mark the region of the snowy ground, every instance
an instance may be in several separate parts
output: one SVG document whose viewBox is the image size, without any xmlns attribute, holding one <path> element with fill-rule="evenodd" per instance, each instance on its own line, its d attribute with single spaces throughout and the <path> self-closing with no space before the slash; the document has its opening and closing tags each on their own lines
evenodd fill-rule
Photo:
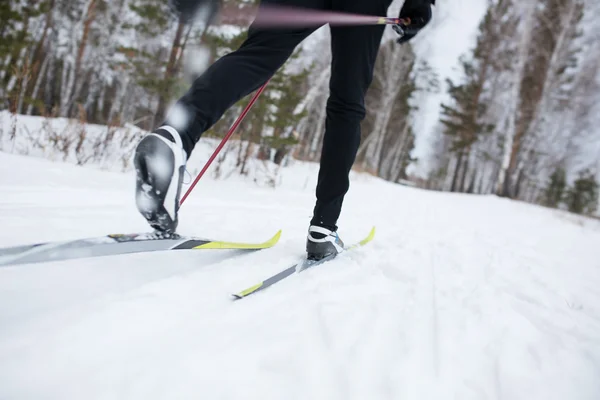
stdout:
<svg viewBox="0 0 600 400">
<path fill-rule="evenodd" d="M 307 224 L 312 210 L 315 168 L 286 170 L 291 184 L 276 189 L 260 188 L 249 182 L 203 180 L 182 210 L 180 232 L 230 240 L 263 240 L 282 227 L 283 239 L 275 248 L 233 258 L 223 252 L 180 252 L 112 257 L 0 268 L 0 400 L 33 399 L 493 399 L 590 400 L 600 398 L 600 231 L 598 222 L 498 198 L 435 193 L 388 184 L 374 179 L 356 178 L 339 225 L 343 239 L 351 243 L 377 225 L 376 241 L 366 247 L 239 302 L 230 302 L 229 293 L 248 287 L 301 256 Z M 0 153 L 0 247 L 33 242 L 148 230 L 133 204 L 133 176 Z"/>
</svg>

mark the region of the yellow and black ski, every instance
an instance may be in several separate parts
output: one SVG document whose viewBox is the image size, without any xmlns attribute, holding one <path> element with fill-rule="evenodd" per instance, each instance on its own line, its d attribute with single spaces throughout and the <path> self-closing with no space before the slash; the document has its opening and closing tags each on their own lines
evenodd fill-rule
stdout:
<svg viewBox="0 0 600 400">
<path fill-rule="evenodd" d="M 244 250 L 260 250 L 272 247 L 280 240 L 281 230 L 266 242 L 258 243 L 231 242 L 174 235 L 165 235 L 158 233 L 121 234 L 112 234 L 100 237 L 61 242 L 51 242 L 5 248 L 0 248 L 0 267 L 21 264 L 64 260 L 91 257 L 171 250 L 191 250 L 210 249 L 231 250 L 235 249 Z"/>
<path fill-rule="evenodd" d="M 375 235 L 375 226 L 370 231 L 369 235 L 359 242 L 345 248 L 341 253 L 330 256 L 317 261 L 313 260 L 305 260 L 299 263 L 295 264 L 257 284 L 250 287 L 242 291 L 232 295 L 235 300 L 239 300 L 257 292 L 261 291 L 273 285 L 294 274 L 324 263 L 333 259 L 337 256 L 358 247 L 363 246 L 372 241 Z"/>
</svg>

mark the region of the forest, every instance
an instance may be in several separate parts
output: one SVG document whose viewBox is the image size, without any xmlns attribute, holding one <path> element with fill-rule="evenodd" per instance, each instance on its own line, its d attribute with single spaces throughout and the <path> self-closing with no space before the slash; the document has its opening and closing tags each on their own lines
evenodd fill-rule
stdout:
<svg viewBox="0 0 600 400">
<path fill-rule="evenodd" d="M 600 4 L 594 0 L 539 0 L 532 3 L 514 0 L 489 0 L 472 47 L 457 60 L 446 60 L 460 70 L 460 78 L 444 78 L 418 53 L 420 42 L 399 46 L 391 35 L 384 36 L 366 101 L 367 115 L 362 125 L 362 140 L 354 169 L 396 182 L 432 190 L 497 195 L 594 216 L 598 208 L 598 179 L 600 172 L 600 23 Z M 27 115 L 73 119 L 86 123 L 117 127 L 132 125 L 148 132 L 164 119 L 174 101 L 185 92 L 196 75 L 211 62 L 240 46 L 247 32 L 242 26 L 190 24 L 174 15 L 164 0 L 12 0 L 0 3 L 0 108 L 15 116 Z M 234 138 L 245 145 L 237 154 L 240 174 L 247 174 L 247 158 L 255 157 L 285 166 L 290 159 L 318 162 L 324 130 L 330 59 L 328 31 L 324 30 L 299 48 L 273 78 Z M 443 94 L 427 160 L 414 157 L 415 138 L 422 133 L 414 128 L 422 100 L 433 93 Z M 230 110 L 205 136 L 222 138 L 249 99 L 243 99 Z M 53 144 L 62 151 L 76 151 L 86 139 L 84 130 L 76 138 L 54 137 Z M 254 1 L 226 0 L 227 6 L 241 9 L 253 6 Z M 437 8 L 450 7 L 444 0 L 439 0 Z"/>
</svg>

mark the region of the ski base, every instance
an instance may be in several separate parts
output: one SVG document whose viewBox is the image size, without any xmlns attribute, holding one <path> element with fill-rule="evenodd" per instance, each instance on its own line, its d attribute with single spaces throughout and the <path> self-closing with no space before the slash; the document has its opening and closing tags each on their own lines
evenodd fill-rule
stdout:
<svg viewBox="0 0 600 400">
<path fill-rule="evenodd" d="M 340 253 L 329 256 L 317 261 L 313 260 L 305 260 L 299 263 L 293 265 L 270 277 L 263 281 L 244 290 L 232 295 L 234 300 L 238 300 L 263 290 L 277 283 L 294 274 L 319 265 L 332 260 L 337 256 L 346 252 L 365 245 L 371 241 L 372 241 L 375 235 L 375 226 L 370 231 L 369 235 L 362 240 L 346 248 Z"/>
<path fill-rule="evenodd" d="M 175 235 L 164 235 L 159 233 L 123 234 L 113 234 L 100 237 L 61 242 L 51 242 L 7 248 L 0 248 L 0 266 L 10 266 L 20 264 L 67 260 L 72 259 L 147 252 L 174 250 L 194 250 L 209 249 L 232 250 L 259 250 L 273 247 L 279 241 L 281 234 L 281 229 L 270 239 L 261 243 L 230 242 Z"/>
</svg>

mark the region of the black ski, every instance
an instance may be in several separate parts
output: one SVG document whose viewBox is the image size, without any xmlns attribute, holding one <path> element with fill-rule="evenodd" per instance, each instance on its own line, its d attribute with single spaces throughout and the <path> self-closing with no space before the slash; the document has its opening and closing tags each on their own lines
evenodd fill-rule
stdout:
<svg viewBox="0 0 600 400">
<path fill-rule="evenodd" d="M 279 282 L 292 275 L 334 259 L 339 254 L 335 254 L 317 261 L 313 260 L 305 260 L 299 263 L 295 264 L 268 278 L 261 282 L 242 291 L 232 295 L 235 300 L 239 300 L 257 292 L 261 291 Z M 341 254 L 345 252 L 367 244 L 372 241 L 375 235 L 375 228 L 373 227 L 368 236 L 361 241 L 357 243 L 345 248 Z"/>
</svg>

